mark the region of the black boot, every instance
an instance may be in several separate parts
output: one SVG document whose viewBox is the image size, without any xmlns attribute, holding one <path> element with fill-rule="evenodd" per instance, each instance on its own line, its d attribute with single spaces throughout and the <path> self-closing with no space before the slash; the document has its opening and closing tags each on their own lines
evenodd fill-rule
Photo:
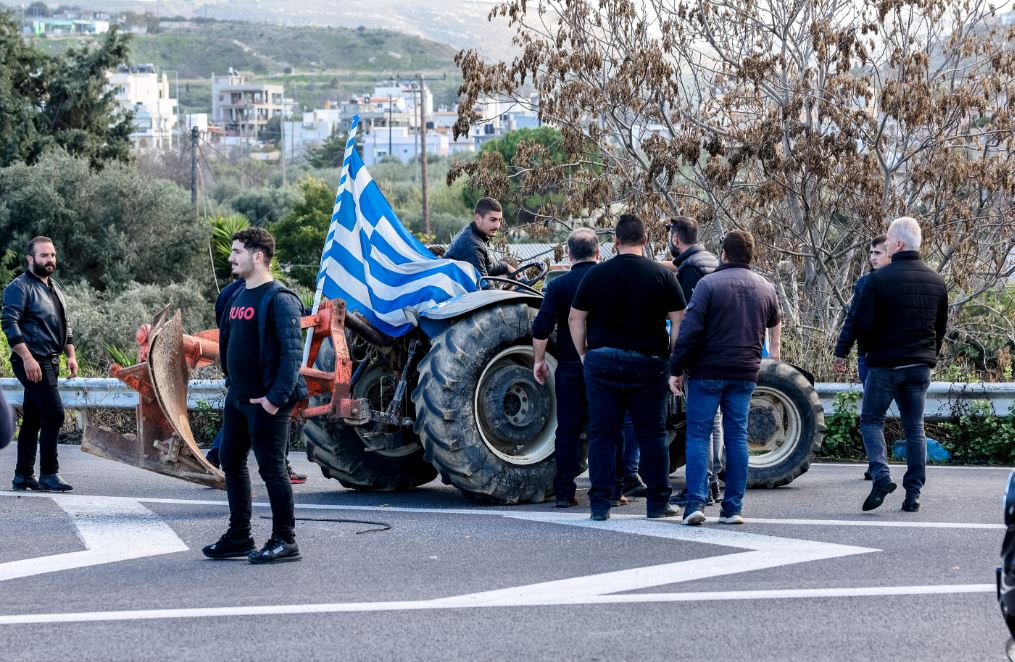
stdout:
<svg viewBox="0 0 1015 662">
<path fill-rule="evenodd" d="M 885 497 L 896 489 L 897 485 L 888 477 L 884 477 L 874 482 L 870 493 L 862 505 L 862 511 L 868 511 L 873 510 L 881 506 Z"/>
<path fill-rule="evenodd" d="M 69 484 L 64 482 L 58 473 L 53 473 L 55 474 L 40 475 L 38 483 L 40 489 L 44 491 L 48 491 L 63 492 L 70 491 L 74 488 Z"/>
<path fill-rule="evenodd" d="M 12 488 L 19 491 L 32 490 L 36 491 L 41 489 L 38 481 L 32 476 L 25 476 L 15 473 L 12 483 Z"/>
</svg>

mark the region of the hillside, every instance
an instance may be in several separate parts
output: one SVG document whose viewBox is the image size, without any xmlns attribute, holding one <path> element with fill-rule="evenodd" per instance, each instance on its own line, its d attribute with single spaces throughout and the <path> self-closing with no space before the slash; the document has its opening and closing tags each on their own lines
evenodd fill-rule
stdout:
<svg viewBox="0 0 1015 662">
<path fill-rule="evenodd" d="M 187 22 L 178 28 L 172 22 L 162 21 L 163 33 L 135 36 L 132 47 L 135 61 L 152 62 L 165 69 L 179 70 L 181 78 L 203 78 L 226 71 L 229 66 L 261 74 L 284 73 L 287 67 L 302 72 L 343 71 L 371 71 L 386 75 L 396 71 L 455 71 L 453 59 L 457 51 L 449 46 L 417 37 L 384 30 L 284 26 L 232 21 Z"/>
<path fill-rule="evenodd" d="M 449 44 L 455 49 L 476 48 L 486 55 L 500 59 L 510 57 L 516 51 L 511 44 L 512 30 L 508 29 L 506 19 L 498 18 L 492 23 L 486 19 L 495 0 L 343 0 L 339 2 L 331 0 L 176 0 L 72 0 L 66 4 L 92 10 L 148 12 L 162 19 L 177 15 L 189 18 L 199 17 L 233 21 L 237 20 L 288 25 L 310 25 L 338 27 L 352 29 L 362 26 L 418 36 L 428 40 Z M 7 4 L 17 7 L 15 0 L 3 0 Z"/>
<path fill-rule="evenodd" d="M 405 77 L 420 73 L 436 79 L 430 86 L 437 104 L 453 104 L 461 78 L 452 60 L 457 50 L 444 44 L 387 30 L 289 26 L 216 20 L 175 21 L 163 19 L 159 24 L 160 33 L 131 36 L 132 62 L 151 63 L 162 70 L 179 73 L 181 109 L 188 112 L 210 112 L 210 75 L 226 73 L 230 68 L 254 73 L 258 79 L 286 85 L 286 96 L 293 96 L 303 104 L 315 105 L 327 100 L 372 91 L 374 84 L 398 73 Z M 48 52 L 57 52 L 79 42 L 82 38 L 37 39 L 36 44 Z"/>
</svg>

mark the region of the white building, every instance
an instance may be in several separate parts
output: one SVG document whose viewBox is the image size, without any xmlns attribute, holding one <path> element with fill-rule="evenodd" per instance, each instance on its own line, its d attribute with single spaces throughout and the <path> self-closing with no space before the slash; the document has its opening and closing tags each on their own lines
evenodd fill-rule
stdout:
<svg viewBox="0 0 1015 662">
<path fill-rule="evenodd" d="M 390 155 L 406 164 L 419 156 L 419 143 L 420 137 L 417 131 L 404 127 L 392 127 L 390 131 L 386 128 L 373 130 L 364 137 L 362 150 L 364 163 L 369 167 Z M 429 134 L 426 137 L 426 147 L 428 155 L 448 156 L 449 151 L 449 139 L 447 135 Z"/>
<path fill-rule="evenodd" d="M 286 121 L 282 123 L 282 150 L 286 158 L 290 160 L 300 158 L 305 154 L 307 147 L 321 144 L 335 132 L 341 122 L 341 111 L 337 108 L 323 108 L 303 113 L 302 121 Z"/>
<path fill-rule="evenodd" d="M 254 83 L 246 76 L 231 70 L 229 74 L 221 75 L 212 74 L 212 122 L 222 127 L 226 137 L 241 137 L 249 141 L 256 141 L 271 117 L 288 115 L 291 110 L 291 101 L 283 98 L 283 85 Z"/>
<path fill-rule="evenodd" d="M 150 63 L 128 67 L 121 67 L 115 72 L 107 72 L 107 78 L 114 91 L 117 102 L 125 110 L 133 112 L 135 129 L 131 136 L 134 147 L 140 150 L 153 149 L 159 150 L 172 148 L 174 143 L 173 137 L 177 127 L 177 100 L 170 97 L 168 75 L 164 72 L 158 73 Z"/>
</svg>

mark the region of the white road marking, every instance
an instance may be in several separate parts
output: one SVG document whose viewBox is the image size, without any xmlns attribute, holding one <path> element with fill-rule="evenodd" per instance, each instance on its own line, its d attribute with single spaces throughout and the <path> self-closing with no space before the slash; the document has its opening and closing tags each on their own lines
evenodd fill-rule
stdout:
<svg viewBox="0 0 1015 662">
<path fill-rule="evenodd" d="M 332 511 L 350 511 L 439 514 L 481 516 L 514 517 L 521 515 L 531 519 L 540 514 L 590 521 L 588 513 L 579 509 L 562 511 L 545 511 L 518 509 L 478 508 L 442 508 L 438 507 L 422 508 L 413 507 L 295 503 L 296 509 Z M 862 519 L 843 519 L 757 518 L 746 516 L 746 525 L 756 524 L 769 524 L 803 526 L 865 527 L 993 530 L 1006 530 L 1005 524 L 969 522 L 951 522 L 880 520 L 876 511 Z M 226 500 L 213 500 L 143 497 L 101 497 L 107 499 L 120 499 L 124 501 L 154 504 L 215 506 L 228 509 Z M 0 496 L 35 497 L 58 499 L 63 495 L 41 493 L 0 491 Z M 611 521 L 618 519 L 645 519 L 641 514 L 625 514 L 615 509 L 611 514 Z M 253 506 L 259 508 L 271 508 L 268 502 L 254 502 Z M 709 518 L 706 524 L 716 524 L 716 518 Z"/>
<path fill-rule="evenodd" d="M 187 546 L 163 520 L 136 501 L 117 498 L 91 496 L 62 495 L 53 499 L 72 519 L 85 550 L 36 558 L 0 563 L 0 582 L 47 573 L 189 550 Z"/>
<path fill-rule="evenodd" d="M 470 609 L 486 607 L 513 607 L 517 605 L 502 600 L 489 604 L 448 598 L 435 600 L 275 605 L 257 605 L 226 607 L 137 610 L 38 614 L 0 615 L 0 625 L 21 625 L 121 621 L 135 621 L 194 618 L 198 619 L 245 616 L 292 615 L 457 609 Z M 993 584 L 873 587 L 837 587 L 808 589 L 728 591 L 719 592 L 653 593 L 610 595 L 563 599 L 539 603 L 543 605 L 589 605 L 791 599 L 948 595 L 991 593 L 996 589 Z"/>
<path fill-rule="evenodd" d="M 744 528 L 684 527 L 677 519 L 649 520 L 637 515 L 619 515 L 606 522 L 592 522 L 585 513 L 525 510 L 414 508 L 317 504 L 301 504 L 306 509 L 496 516 L 555 525 L 573 526 L 742 549 L 747 551 L 495 590 L 427 600 L 296 605 L 218 607 L 45 614 L 0 615 L 0 625 L 298 614 L 534 606 L 820 598 L 956 594 L 993 592 L 993 584 L 762 590 L 699 592 L 629 593 L 637 590 L 800 563 L 873 552 L 877 549 L 748 533 Z M 143 539 L 130 542 L 131 554 L 87 562 L 53 564 L 53 560 L 89 552 L 0 564 L 0 572 L 28 562 L 36 570 L 19 576 L 188 549 L 169 527 L 137 502 L 226 507 L 225 501 L 17 494 L 51 498 L 72 514 L 92 514 L 80 531 L 89 549 L 112 539 L 126 540 L 122 532 L 124 512 L 163 526 L 175 541 L 154 539 L 147 527 L 134 527 L 135 538 L 143 528 Z M 927 523 L 803 520 L 762 520 L 767 523 L 805 522 L 811 525 L 938 525 L 968 529 L 968 523 Z M 113 513 L 120 521 L 107 521 Z"/>
</svg>

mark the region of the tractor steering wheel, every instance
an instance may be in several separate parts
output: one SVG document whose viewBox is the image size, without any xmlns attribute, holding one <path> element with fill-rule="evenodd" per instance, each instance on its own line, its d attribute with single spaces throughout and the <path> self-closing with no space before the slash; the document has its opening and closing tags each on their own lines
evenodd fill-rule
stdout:
<svg viewBox="0 0 1015 662">
<path fill-rule="evenodd" d="M 542 279 L 547 273 L 549 268 L 547 262 L 538 260 L 534 260 L 521 265 L 508 277 L 512 280 L 526 286 L 530 287 Z M 535 270 L 535 275 L 527 278 L 523 277 L 525 272 Z"/>
</svg>

